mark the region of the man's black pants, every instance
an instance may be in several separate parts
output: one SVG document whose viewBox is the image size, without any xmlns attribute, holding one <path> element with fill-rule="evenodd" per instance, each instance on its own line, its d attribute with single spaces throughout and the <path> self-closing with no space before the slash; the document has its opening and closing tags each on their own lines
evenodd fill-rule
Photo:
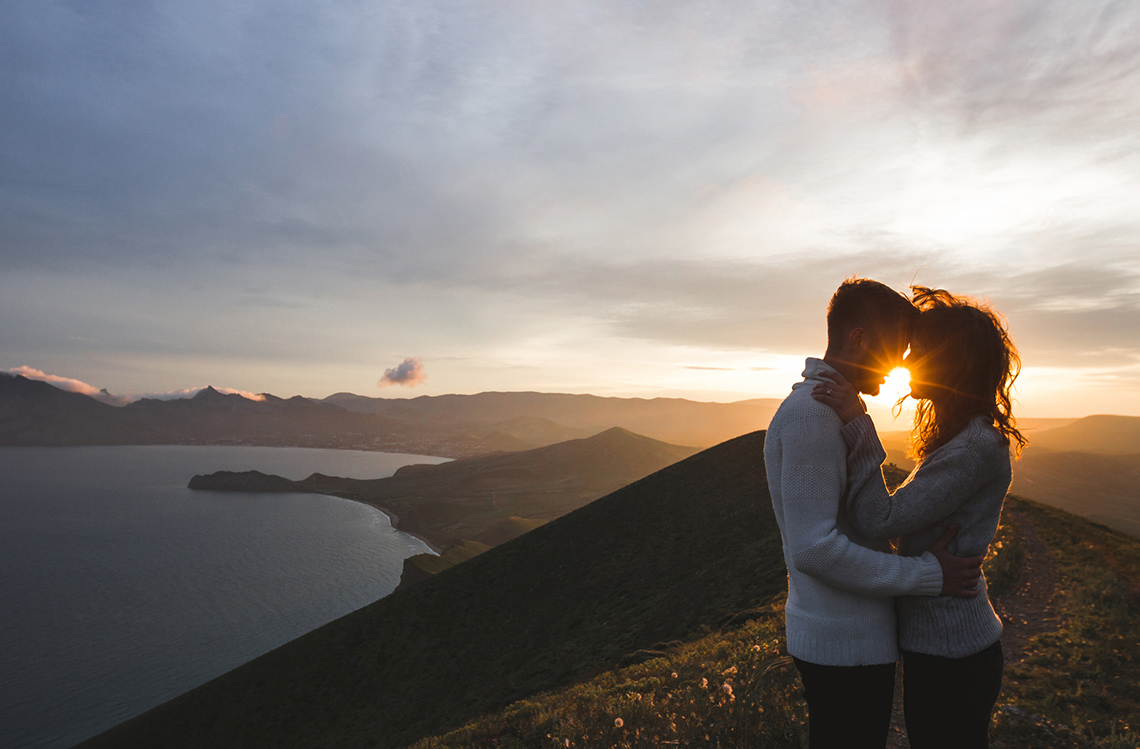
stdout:
<svg viewBox="0 0 1140 749">
<path fill-rule="evenodd" d="M 793 659 L 802 679 L 809 713 L 809 749 L 883 749 L 888 733 L 892 708 L 896 663 L 865 666 L 826 666 Z"/>
</svg>

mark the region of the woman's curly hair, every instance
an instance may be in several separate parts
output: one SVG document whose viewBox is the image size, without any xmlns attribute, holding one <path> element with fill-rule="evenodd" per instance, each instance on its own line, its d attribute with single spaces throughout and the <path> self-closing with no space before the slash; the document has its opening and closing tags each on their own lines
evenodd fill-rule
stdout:
<svg viewBox="0 0 1140 749">
<path fill-rule="evenodd" d="M 939 289 L 912 285 L 912 300 L 920 312 L 911 340 L 920 344 L 922 360 L 906 360 L 912 379 L 926 396 L 918 400 L 912 434 L 912 456 L 919 461 L 959 433 L 971 418 L 980 415 L 987 417 L 1019 455 L 1028 441 L 1017 428 L 1012 411 L 1012 386 L 1021 369 L 1021 361 L 1003 317 L 989 305 Z"/>
</svg>

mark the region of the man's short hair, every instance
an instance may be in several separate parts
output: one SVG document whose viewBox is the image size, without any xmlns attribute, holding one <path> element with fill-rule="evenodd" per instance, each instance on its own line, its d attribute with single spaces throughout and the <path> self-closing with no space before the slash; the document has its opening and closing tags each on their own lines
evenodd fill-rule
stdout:
<svg viewBox="0 0 1140 749">
<path fill-rule="evenodd" d="M 828 346 L 842 346 L 843 340 L 853 329 L 860 327 L 876 330 L 884 326 L 910 325 L 918 318 L 919 311 L 906 296 L 877 281 L 869 279 L 852 277 L 844 281 L 836 291 L 829 302 L 827 313 Z"/>
</svg>

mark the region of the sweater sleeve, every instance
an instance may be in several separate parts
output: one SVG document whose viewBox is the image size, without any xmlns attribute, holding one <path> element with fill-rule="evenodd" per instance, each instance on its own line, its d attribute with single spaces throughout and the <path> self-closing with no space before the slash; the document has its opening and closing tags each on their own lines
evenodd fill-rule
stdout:
<svg viewBox="0 0 1140 749">
<path fill-rule="evenodd" d="M 881 475 L 881 465 L 886 456 L 869 417 L 864 415 L 846 424 L 841 432 L 848 449 L 848 469 L 857 475 L 870 475 L 872 468 L 878 477 L 874 480 L 866 480 L 847 494 L 846 516 L 860 532 L 874 539 L 885 539 L 915 533 L 947 517 L 972 495 L 986 478 L 986 465 L 997 462 L 986 460 L 986 446 L 967 435 L 932 452 L 910 478 L 891 495 Z"/>
<path fill-rule="evenodd" d="M 791 554 L 791 562 L 797 570 L 839 588 L 866 595 L 885 597 L 903 595 L 939 595 L 942 587 L 942 569 L 933 555 L 926 553 L 919 557 L 902 557 L 866 548 L 855 543 L 837 528 L 837 519 L 845 486 L 845 449 L 838 431 L 809 424 L 786 435 L 780 469 L 784 527 Z"/>
</svg>

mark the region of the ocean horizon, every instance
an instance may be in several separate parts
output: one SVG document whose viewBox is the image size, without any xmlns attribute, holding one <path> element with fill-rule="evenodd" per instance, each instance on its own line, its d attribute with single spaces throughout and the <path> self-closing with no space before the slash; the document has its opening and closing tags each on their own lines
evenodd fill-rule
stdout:
<svg viewBox="0 0 1140 749">
<path fill-rule="evenodd" d="M 0 447 L 0 598 L 5 602 L 0 627 L 0 747 L 61 749 L 82 741 L 392 592 L 398 584 L 404 558 L 431 550 L 421 539 L 393 530 L 386 514 L 360 502 L 313 494 L 248 494 L 190 491 L 185 485 L 194 474 L 225 470 L 258 470 L 300 480 L 313 472 L 357 478 L 387 477 L 404 464 L 445 462 L 444 458 L 404 454 L 301 448 L 193 446 L 120 446 L 112 447 Z"/>
</svg>

